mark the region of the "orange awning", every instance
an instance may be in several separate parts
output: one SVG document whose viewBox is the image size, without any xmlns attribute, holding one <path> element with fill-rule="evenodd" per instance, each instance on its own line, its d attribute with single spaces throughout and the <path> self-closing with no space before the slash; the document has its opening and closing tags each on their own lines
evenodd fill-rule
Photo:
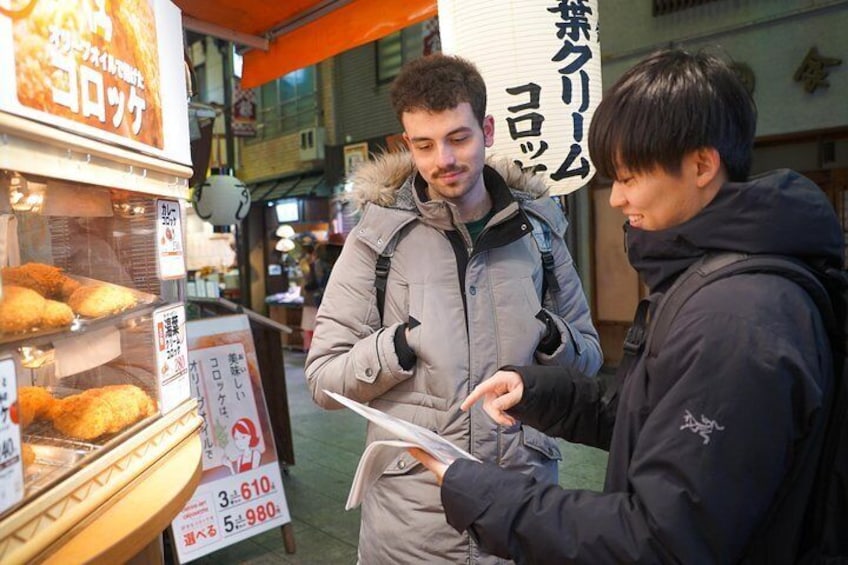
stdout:
<svg viewBox="0 0 848 565">
<path fill-rule="evenodd" d="M 317 63 L 336 54 L 379 39 L 395 31 L 437 15 L 437 0 L 290 0 L 271 2 L 264 0 L 173 0 L 183 12 L 184 20 L 192 22 L 187 27 L 254 47 L 244 54 L 242 81 L 242 88 L 253 88 L 300 68 Z M 267 50 L 263 50 L 264 39 L 268 39 Z"/>
</svg>

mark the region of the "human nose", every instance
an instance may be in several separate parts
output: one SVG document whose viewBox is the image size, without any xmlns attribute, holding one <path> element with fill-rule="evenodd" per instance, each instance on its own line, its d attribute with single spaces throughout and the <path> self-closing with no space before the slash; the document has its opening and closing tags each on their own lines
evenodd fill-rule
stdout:
<svg viewBox="0 0 848 565">
<path fill-rule="evenodd" d="M 609 203 L 612 208 L 622 208 L 626 204 L 626 200 L 620 183 L 616 181 L 613 181 L 609 198 Z"/>
<path fill-rule="evenodd" d="M 444 169 L 452 167 L 455 164 L 456 160 L 453 149 L 449 144 L 440 144 L 437 157 L 438 161 L 437 165 L 441 168 Z"/>
</svg>

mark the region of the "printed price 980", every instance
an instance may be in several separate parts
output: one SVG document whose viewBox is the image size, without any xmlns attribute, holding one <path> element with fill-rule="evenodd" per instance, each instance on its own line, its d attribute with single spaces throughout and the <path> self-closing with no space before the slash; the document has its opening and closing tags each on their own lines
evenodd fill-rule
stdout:
<svg viewBox="0 0 848 565">
<path fill-rule="evenodd" d="M 273 502 L 270 501 L 248 509 L 243 514 L 237 514 L 225 515 L 223 518 L 224 531 L 228 534 L 261 524 L 266 521 L 275 517 L 279 512 L 278 506 Z"/>
<path fill-rule="evenodd" d="M 273 517 L 277 514 L 277 506 L 272 502 L 268 502 L 268 503 L 249 509 L 245 512 L 245 518 L 249 526 L 252 526 L 256 524 L 261 523 Z"/>
</svg>

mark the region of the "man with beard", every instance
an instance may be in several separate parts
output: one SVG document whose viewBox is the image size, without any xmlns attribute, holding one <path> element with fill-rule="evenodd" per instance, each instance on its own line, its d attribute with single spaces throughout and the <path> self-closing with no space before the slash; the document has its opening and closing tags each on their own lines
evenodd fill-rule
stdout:
<svg viewBox="0 0 848 565">
<path fill-rule="evenodd" d="M 494 119 L 485 113 L 487 89 L 477 69 L 464 59 L 439 54 L 422 58 L 405 67 L 392 86 L 391 101 L 402 125 L 409 152 L 384 155 L 356 170 L 353 195 L 363 210 L 361 220 L 350 234 L 325 290 L 305 371 L 315 402 L 328 409 L 341 408 L 322 391 L 330 390 L 432 430 L 479 458 L 524 473 L 545 484 L 556 484 L 559 453 L 555 441 L 534 429 L 498 425 L 479 409 L 464 413 L 459 407 L 471 389 L 504 364 L 557 365 L 594 375 L 602 361 L 598 339 L 578 277 L 564 240 L 566 221 L 559 207 L 549 196 L 543 180 L 507 162 L 487 164 L 485 152 L 493 143 Z M 435 478 L 406 452 L 398 451 L 363 500 L 359 553 L 361 563 L 484 563 L 501 561 L 482 553 L 469 537 L 445 525 Z M 369 424 L 367 441 L 387 439 L 386 432 Z"/>
</svg>

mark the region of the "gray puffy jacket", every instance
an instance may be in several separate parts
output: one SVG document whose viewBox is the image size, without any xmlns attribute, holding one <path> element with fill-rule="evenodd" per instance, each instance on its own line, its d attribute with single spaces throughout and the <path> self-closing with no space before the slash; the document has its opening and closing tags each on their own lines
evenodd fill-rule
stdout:
<svg viewBox="0 0 848 565">
<path fill-rule="evenodd" d="M 514 165 L 486 166 L 483 178 L 493 201 L 494 214 L 471 251 L 470 239 L 452 204 L 441 201 L 422 201 L 414 187 L 416 174 L 408 154 L 389 154 L 361 167 L 354 179 L 354 196 L 364 208 L 362 218 L 348 239 L 332 272 L 317 318 L 315 334 L 306 364 L 306 377 L 316 403 L 328 409 L 340 408 L 322 390 L 336 392 L 432 430 L 485 461 L 532 474 L 542 481 L 556 483 L 556 461 L 561 457 L 554 440 L 529 427 L 499 427 L 477 406 L 467 414 L 458 408 L 470 389 L 505 365 L 539 364 L 571 366 L 593 375 L 601 364 L 601 351 L 580 282 L 563 238 L 567 222 L 539 177 L 522 174 Z M 495 562 L 446 524 L 434 476 L 403 451 L 387 462 L 383 476 L 372 486 L 363 502 L 359 552 L 362 563 Z M 561 290 L 542 294 L 543 272 L 539 248 L 531 235 L 530 214 L 550 225 L 556 277 Z M 394 245 L 382 323 L 376 306 L 375 269 L 377 257 L 388 246 Z M 400 367 L 393 337 L 399 326 L 413 319 L 421 323 L 410 330 L 408 343 L 418 357 L 410 371 Z M 536 349 L 548 329 L 536 315 L 544 308 L 559 330 L 560 341 L 548 355 Z M 385 431 L 369 425 L 366 441 L 389 439 Z"/>
</svg>

